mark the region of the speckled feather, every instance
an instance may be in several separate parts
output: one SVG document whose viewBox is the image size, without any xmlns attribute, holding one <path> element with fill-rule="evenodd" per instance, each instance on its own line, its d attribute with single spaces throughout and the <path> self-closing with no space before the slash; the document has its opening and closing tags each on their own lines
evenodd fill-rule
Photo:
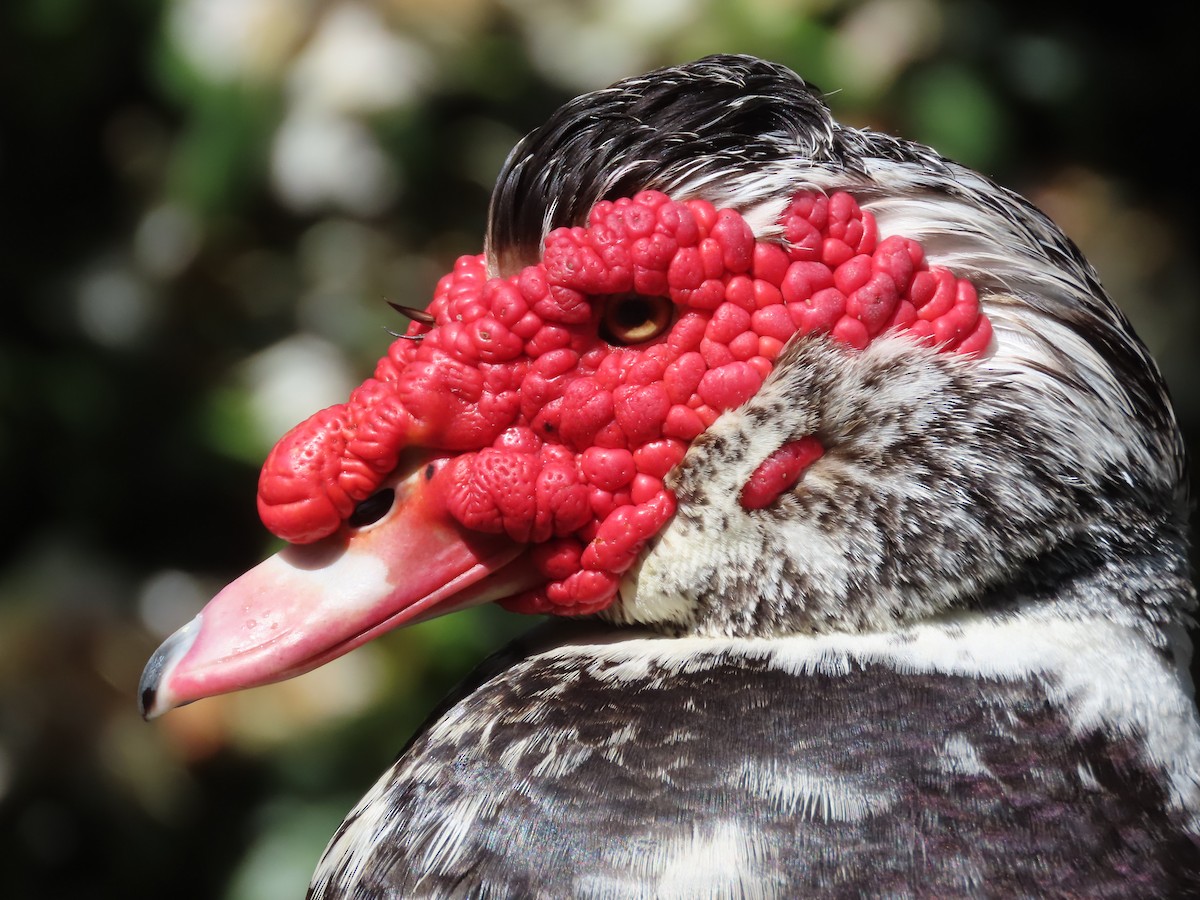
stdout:
<svg viewBox="0 0 1200 900">
<path fill-rule="evenodd" d="M 607 619 L 671 635 L 648 642 L 631 628 L 490 666 L 433 718 L 335 836 L 315 879 L 312 897 L 808 895 L 1174 895 L 1200 888 L 1200 732 L 1185 666 L 1191 647 L 1181 635 L 1196 604 L 1187 564 L 1183 447 L 1162 380 L 1148 354 L 1069 239 L 1026 201 L 923 146 L 833 122 L 817 91 L 783 68 L 745 57 L 718 57 L 633 78 L 568 103 L 512 152 L 493 194 L 486 253 L 495 275 L 535 262 L 551 228 L 579 223 L 595 202 L 649 189 L 738 209 L 761 238 L 774 236 L 779 213 L 798 190 L 850 191 L 886 232 L 918 239 L 929 260 L 973 281 L 994 327 L 993 345 L 980 360 L 941 353 L 899 336 L 879 338 L 858 354 L 816 335 L 791 343 L 758 395 L 713 423 L 667 480 L 678 511 L 627 574 Z M 763 510 L 745 510 L 737 497 L 748 476 L 784 442 L 816 434 L 825 450 L 794 489 Z"/>
<path fill-rule="evenodd" d="M 343 825 L 314 884 L 313 898 L 441 896 L 502 897 L 801 896 L 1048 896 L 1177 896 L 1200 888 L 1200 855 L 1186 833 L 1187 817 L 1147 767 L 1144 737 L 1076 719 L 1072 711 L 1088 701 L 1054 673 L 970 672 L 941 661 L 913 664 L 927 635 L 900 633 L 893 643 L 827 645 L 814 638 L 763 640 L 669 639 L 577 634 L 561 649 L 497 660 L 487 678 L 423 730 Z"/>
</svg>

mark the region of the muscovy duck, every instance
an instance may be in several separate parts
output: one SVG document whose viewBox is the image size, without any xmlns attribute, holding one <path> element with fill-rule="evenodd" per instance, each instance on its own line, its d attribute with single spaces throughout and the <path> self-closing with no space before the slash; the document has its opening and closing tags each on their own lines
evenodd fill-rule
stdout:
<svg viewBox="0 0 1200 900">
<path fill-rule="evenodd" d="M 1186 670 L 1194 595 L 1187 563 L 1183 446 L 1159 372 L 1074 245 L 1030 203 L 924 146 L 835 122 L 816 89 L 786 68 L 749 57 L 719 56 L 625 80 L 567 103 L 512 151 L 493 194 L 484 254 L 460 260 L 350 401 L 317 414 L 284 437 L 265 462 L 258 503 L 265 525 L 292 544 L 231 584 L 149 660 L 140 690 L 144 714 L 306 671 L 394 627 L 486 601 L 551 619 L 486 663 L 433 715 L 334 835 L 311 885 L 312 898 L 439 896 L 1175 895 L 1200 891 L 1200 728 Z"/>
</svg>

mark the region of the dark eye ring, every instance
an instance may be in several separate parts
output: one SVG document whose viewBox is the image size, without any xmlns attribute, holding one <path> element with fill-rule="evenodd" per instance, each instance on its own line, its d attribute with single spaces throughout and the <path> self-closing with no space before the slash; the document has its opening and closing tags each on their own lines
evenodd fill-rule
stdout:
<svg viewBox="0 0 1200 900">
<path fill-rule="evenodd" d="M 600 335 L 611 344 L 628 345 L 643 343 L 663 333 L 671 323 L 675 306 L 669 298 L 630 294 L 611 297 L 605 305 L 600 325 Z"/>
<path fill-rule="evenodd" d="M 378 521 L 391 510 L 394 501 L 395 491 L 391 488 L 386 488 L 378 491 L 357 504 L 347 521 L 351 527 L 359 528 L 364 527 Z"/>
</svg>

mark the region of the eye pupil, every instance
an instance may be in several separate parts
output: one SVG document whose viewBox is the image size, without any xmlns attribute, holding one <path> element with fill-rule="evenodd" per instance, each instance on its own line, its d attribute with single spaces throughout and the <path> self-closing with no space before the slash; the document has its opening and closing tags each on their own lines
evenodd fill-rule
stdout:
<svg viewBox="0 0 1200 900">
<path fill-rule="evenodd" d="M 640 298 L 635 298 L 630 300 L 617 304 L 615 315 L 617 323 L 625 329 L 634 329 L 652 319 L 648 304 Z"/>
<path fill-rule="evenodd" d="M 668 298 L 629 295 L 612 297 L 605 306 L 601 326 L 601 336 L 610 343 L 621 345 L 642 343 L 660 335 L 671 324 L 673 305 Z"/>
<path fill-rule="evenodd" d="M 347 521 L 351 527 L 361 528 L 373 523 L 382 518 L 392 508 L 395 491 L 391 488 L 386 488 L 375 493 L 357 504 Z"/>
</svg>

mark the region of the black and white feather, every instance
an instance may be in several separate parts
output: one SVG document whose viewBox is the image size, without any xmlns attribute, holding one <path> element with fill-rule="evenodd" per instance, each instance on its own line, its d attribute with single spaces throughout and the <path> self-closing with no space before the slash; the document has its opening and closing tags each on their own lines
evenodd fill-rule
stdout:
<svg viewBox="0 0 1200 900">
<path fill-rule="evenodd" d="M 783 205 L 800 189 L 848 190 L 879 219 L 880 230 L 920 240 L 928 259 L 974 281 L 996 334 L 988 354 L 970 361 L 891 336 L 854 355 L 817 336 L 792 342 L 757 397 L 721 417 L 691 448 L 670 479 L 679 511 L 626 578 L 607 625 L 558 626 L 489 665 L 424 728 L 338 831 L 314 880 L 311 897 L 482 896 L 1176 896 L 1200 892 L 1200 731 L 1187 670 L 1193 593 L 1188 566 L 1182 441 L 1158 370 L 1073 244 L 1028 202 L 922 146 L 834 122 L 817 91 L 786 69 L 748 57 L 713 57 L 620 82 L 567 104 L 513 150 L 493 193 L 487 249 L 496 273 L 535 261 L 548 229 L 580 221 L 594 202 L 652 188 L 741 210 L 761 237 L 771 237 Z M 785 441 L 816 434 L 826 449 L 797 490 L 766 510 L 745 511 L 736 499 L 749 474 Z"/>
</svg>

